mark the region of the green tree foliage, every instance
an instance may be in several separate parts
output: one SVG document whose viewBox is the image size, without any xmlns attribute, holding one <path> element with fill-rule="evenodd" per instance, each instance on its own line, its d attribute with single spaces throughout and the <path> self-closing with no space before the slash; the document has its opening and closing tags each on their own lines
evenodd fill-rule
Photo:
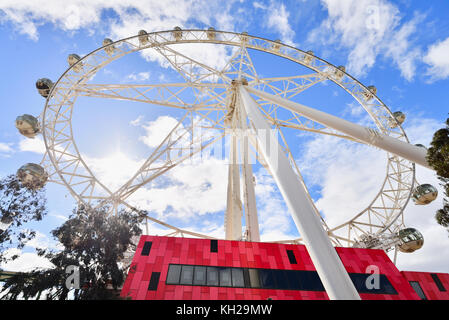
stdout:
<svg viewBox="0 0 449 320">
<path fill-rule="evenodd" d="M 428 163 L 435 169 L 439 179 L 445 191 L 445 198 L 443 201 L 444 205 L 443 208 L 438 210 L 435 216 L 438 223 L 443 226 L 449 227 L 449 154 L 449 117 L 446 121 L 446 127 L 438 130 L 434 134 L 433 139 L 431 143 L 431 147 L 428 149 L 427 158 Z"/>
<path fill-rule="evenodd" d="M 44 291 L 47 295 L 47 299 L 56 299 L 63 300 L 71 297 L 82 300 L 109 299 L 117 298 L 117 290 L 124 283 L 126 266 L 118 262 L 123 260 L 125 251 L 129 248 L 135 246 L 131 238 L 141 235 L 139 224 L 141 219 L 136 212 L 128 212 L 123 210 L 117 215 L 108 215 L 106 206 L 96 209 L 80 206 L 63 225 L 52 231 L 52 235 L 59 240 L 63 248 L 59 251 L 41 250 L 37 249 L 39 255 L 45 257 L 53 264 L 54 268 L 46 270 L 35 270 L 26 274 L 19 274 L 8 279 L 1 290 L 0 294 L 9 293 L 3 298 L 16 299 L 21 294 L 25 299 L 38 297 Z M 69 266 L 75 266 L 79 268 L 80 274 L 80 288 L 67 288 L 66 281 L 70 274 L 65 272 Z"/>
<path fill-rule="evenodd" d="M 31 190 L 21 185 L 20 181 L 17 179 L 16 175 L 10 175 L 0 180 L 0 263 L 17 258 L 17 256 L 7 257 L 6 253 L 7 249 L 14 248 L 22 249 L 29 240 L 35 237 L 35 231 L 24 229 L 24 224 L 34 220 L 35 221 L 41 220 L 47 212 L 46 207 L 45 189 L 35 190 Z"/>
</svg>

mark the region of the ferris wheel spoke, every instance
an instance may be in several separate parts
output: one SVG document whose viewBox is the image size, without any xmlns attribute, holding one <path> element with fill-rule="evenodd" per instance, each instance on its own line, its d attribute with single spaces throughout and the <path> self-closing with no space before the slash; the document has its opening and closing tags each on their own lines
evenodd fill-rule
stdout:
<svg viewBox="0 0 449 320">
<path fill-rule="evenodd" d="M 259 79 L 259 83 L 258 90 L 270 91 L 274 95 L 280 96 L 289 99 L 306 90 L 314 86 L 315 85 L 327 80 L 327 78 L 324 74 L 320 73 L 314 73 L 310 74 L 287 77 L 263 78 Z"/>
<path fill-rule="evenodd" d="M 187 83 L 210 82 L 215 83 L 220 80 L 226 83 L 230 83 L 231 79 L 219 71 L 215 69 L 181 53 L 171 47 L 167 45 L 162 45 L 158 46 L 154 46 L 153 48 L 164 57 L 179 74 L 184 78 Z"/>
<path fill-rule="evenodd" d="M 225 89 L 225 84 L 210 84 L 169 83 L 156 85 L 148 84 L 143 84 L 139 85 L 133 84 L 81 84 L 75 89 L 79 96 L 84 96 L 124 100 L 139 102 L 189 110 L 214 109 L 219 109 L 223 99 L 223 93 L 219 93 Z M 192 95 L 199 96 L 201 100 L 197 98 L 186 101 L 187 97 Z"/>
<path fill-rule="evenodd" d="M 239 79 L 246 78 L 250 84 L 252 82 L 257 82 L 259 78 L 258 76 L 252 60 L 248 52 L 244 41 L 239 48 L 231 57 L 224 67 L 221 72 L 227 76 L 232 79 Z"/>
<path fill-rule="evenodd" d="M 205 115 L 200 115 L 194 118 L 190 111 L 184 115 L 152 153 L 134 176 L 116 192 L 122 198 L 127 198 L 140 187 L 148 183 L 172 168 L 192 157 L 206 148 L 215 143 L 223 138 L 224 132 L 218 136 L 215 131 L 215 136 L 208 135 L 209 131 L 199 132 L 195 129 L 201 122 L 205 121 Z M 190 124 L 185 120 L 191 115 Z"/>
</svg>

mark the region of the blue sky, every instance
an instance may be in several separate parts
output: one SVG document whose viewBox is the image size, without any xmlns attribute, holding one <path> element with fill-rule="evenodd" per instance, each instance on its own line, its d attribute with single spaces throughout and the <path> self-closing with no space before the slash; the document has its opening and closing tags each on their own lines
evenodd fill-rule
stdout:
<svg viewBox="0 0 449 320">
<path fill-rule="evenodd" d="M 67 68 L 67 55 L 73 53 L 83 56 L 99 47 L 105 37 L 116 40 L 134 35 L 141 29 L 151 32 L 171 29 L 175 26 L 186 28 L 206 28 L 213 26 L 218 30 L 242 32 L 269 39 L 277 39 L 306 51 L 311 50 L 318 56 L 335 65 L 344 65 L 349 73 L 366 85 L 376 85 L 380 99 L 393 111 L 401 110 L 408 116 L 403 126 L 412 143 L 428 145 L 435 130 L 441 127 L 448 114 L 447 94 L 449 86 L 449 3 L 443 0 L 430 2 L 416 1 L 354 0 L 250 1 L 67 1 L 48 0 L 44 2 L 2 0 L 0 4 L 0 29 L 2 72 L 0 91 L 2 102 L 0 122 L 0 177 L 13 173 L 23 164 L 29 162 L 39 163 L 42 157 L 42 143 L 40 139 L 28 140 L 17 132 L 14 126 L 14 118 L 25 113 L 37 115 L 43 110 L 45 102 L 35 88 L 35 80 L 45 77 L 56 81 Z M 176 111 L 121 101 L 99 100 L 85 97 L 78 99 L 72 121 L 78 147 L 95 174 L 109 185 L 119 185 L 137 169 L 161 134 L 179 115 Z M 377 192 L 385 176 L 385 153 L 374 149 L 320 136 L 303 135 L 290 130 L 285 135 L 317 206 L 329 222 L 335 225 L 353 216 L 367 205 Z M 216 158 L 199 164 L 177 168 L 154 186 L 142 190 L 136 200 L 158 217 L 173 224 L 222 237 L 223 211 L 225 207 L 227 168 Z M 405 212 L 405 224 L 419 228 L 426 240 L 425 247 L 413 254 L 399 256 L 398 265 L 399 269 L 449 272 L 448 233 L 434 222 L 433 215 L 442 202 L 440 197 L 429 206 L 419 207 L 409 204 Z M 263 241 L 295 237 L 297 232 L 273 180 L 258 165 L 254 168 L 257 181 L 258 208 Z M 96 73 L 93 83 L 152 83 L 181 81 L 179 75 L 151 55 L 131 54 Z M 49 184 L 47 188 L 49 214 L 41 223 L 34 225 L 40 232 L 38 239 L 25 248 L 21 260 L 7 268 L 27 268 L 46 264 L 32 253 L 32 246 L 53 245 L 48 232 L 63 222 L 74 206 L 74 201 L 62 186 Z M 309 89 L 297 100 L 349 120 L 370 125 L 363 111 L 352 98 L 334 84 L 325 82 Z M 265 54 L 250 52 L 258 74 L 266 77 L 289 76 L 308 72 L 305 68 Z M 191 47 L 186 50 L 199 59 L 218 67 L 228 58 L 231 50 L 200 50 Z M 418 182 L 439 185 L 436 177 L 430 170 L 418 168 Z M 154 234 L 162 231 L 156 226 L 152 226 Z"/>
</svg>

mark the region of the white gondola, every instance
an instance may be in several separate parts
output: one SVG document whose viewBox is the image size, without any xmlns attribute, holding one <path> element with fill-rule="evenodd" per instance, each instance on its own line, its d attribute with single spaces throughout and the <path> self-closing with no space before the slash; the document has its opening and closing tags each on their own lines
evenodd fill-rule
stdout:
<svg viewBox="0 0 449 320">
<path fill-rule="evenodd" d="M 414 252 L 422 247 L 424 243 L 424 239 L 422 234 L 417 230 L 413 228 L 404 228 L 406 229 L 402 229 L 398 232 L 398 236 L 400 243 L 398 244 L 398 248 L 401 252 L 408 253 Z"/>
<path fill-rule="evenodd" d="M 344 66 L 338 66 L 334 71 L 334 76 L 337 80 L 341 80 L 345 74 L 345 70 L 346 70 Z"/>
<path fill-rule="evenodd" d="M 50 79 L 46 78 L 41 78 L 36 81 L 36 87 L 40 95 L 46 98 L 48 97 L 52 87 L 53 87 L 53 83 Z"/>
<path fill-rule="evenodd" d="M 138 33 L 138 37 L 140 45 L 140 46 L 144 46 L 148 44 L 149 42 L 149 38 L 148 33 L 144 30 L 140 30 Z"/>
<path fill-rule="evenodd" d="M 105 46 L 104 51 L 110 56 L 112 56 L 114 53 L 116 49 L 115 46 L 112 45 L 113 41 L 111 39 L 107 38 L 105 38 L 102 44 L 104 48 Z"/>
<path fill-rule="evenodd" d="M 377 93 L 377 89 L 376 87 L 371 85 L 367 87 L 368 90 L 364 92 L 363 91 L 363 95 L 365 99 L 365 101 L 368 101 L 372 99 Z"/>
<path fill-rule="evenodd" d="M 67 59 L 68 63 L 76 73 L 81 71 L 83 67 L 83 63 L 78 61 L 82 60 L 81 59 L 81 57 L 79 55 L 75 54 L 70 54 Z"/>
<path fill-rule="evenodd" d="M 392 128 L 396 128 L 398 125 L 402 125 L 403 121 L 404 122 L 406 117 L 405 114 L 400 111 L 397 111 L 393 113 L 393 118 L 391 118 L 389 122 L 390 122 L 390 127 Z"/>
<path fill-rule="evenodd" d="M 303 58 L 303 62 L 306 64 L 310 64 L 312 61 L 314 56 L 314 52 L 312 51 L 308 51 L 304 54 Z"/>
<path fill-rule="evenodd" d="M 242 32 L 240 35 L 241 42 L 246 43 L 248 40 L 248 32 Z"/>
<path fill-rule="evenodd" d="M 15 125 L 19 132 L 26 137 L 30 138 L 34 138 L 40 131 L 39 123 L 38 119 L 31 115 L 25 114 L 17 117 L 15 121 Z"/>
<path fill-rule="evenodd" d="M 216 38 L 216 32 L 215 28 L 211 27 L 209 28 L 208 28 L 207 32 L 206 32 L 208 40 L 215 40 Z"/>
<path fill-rule="evenodd" d="M 277 41 L 276 39 L 272 45 L 273 50 L 277 52 L 279 52 L 281 46 L 281 42 L 278 38 Z"/>
<path fill-rule="evenodd" d="M 22 185 L 29 189 L 36 190 L 42 188 L 48 180 L 48 174 L 46 173 L 44 168 L 37 164 L 33 163 L 27 163 L 20 168 L 17 172 L 17 176 Z"/>
<path fill-rule="evenodd" d="M 431 203 L 431 202 L 437 198 L 438 194 L 438 193 L 437 189 L 433 186 L 429 184 L 424 184 L 417 186 L 414 190 L 412 196 L 412 200 L 418 205 L 423 205 Z"/>
<path fill-rule="evenodd" d="M 180 41 L 182 38 L 183 33 L 181 28 L 177 26 L 175 28 L 174 26 L 173 37 L 174 37 L 176 41 Z"/>
</svg>

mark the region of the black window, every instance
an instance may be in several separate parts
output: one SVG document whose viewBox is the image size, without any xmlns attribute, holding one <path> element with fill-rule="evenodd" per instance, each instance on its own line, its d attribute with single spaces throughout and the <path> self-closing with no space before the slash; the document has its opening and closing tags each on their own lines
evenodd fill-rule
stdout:
<svg viewBox="0 0 449 320">
<path fill-rule="evenodd" d="M 181 265 L 170 265 L 168 271 L 166 283 L 169 284 L 179 284 L 180 280 L 181 270 Z"/>
<path fill-rule="evenodd" d="M 181 284 L 188 285 L 192 285 L 193 281 L 193 271 L 194 267 L 192 266 L 183 265 L 181 271 L 180 285 Z"/>
<path fill-rule="evenodd" d="M 152 242 L 150 241 L 146 241 L 144 244 L 141 254 L 143 256 L 148 256 L 150 252 L 152 244 Z"/>
<path fill-rule="evenodd" d="M 388 294 L 397 294 L 397 292 L 388 280 L 386 276 L 381 274 L 366 274 L 350 273 L 350 277 L 355 287 L 359 293 L 365 293 Z M 372 276 L 379 276 L 378 281 Z"/>
<path fill-rule="evenodd" d="M 250 282 L 250 287 L 253 288 L 260 288 L 260 284 L 259 269 L 248 269 L 248 271 Z"/>
<path fill-rule="evenodd" d="M 210 286 L 217 286 L 219 285 L 218 270 L 216 267 L 207 267 L 207 285 Z"/>
<path fill-rule="evenodd" d="M 232 268 L 232 286 L 235 287 L 244 287 L 245 285 L 244 280 L 243 269 L 239 268 Z"/>
<path fill-rule="evenodd" d="M 318 272 L 310 271 L 295 271 L 295 273 L 297 280 L 296 280 L 298 284 L 299 288 L 299 290 L 314 291 L 324 291 L 324 287 L 317 273 Z"/>
<path fill-rule="evenodd" d="M 409 282 L 412 287 L 418 295 L 422 300 L 427 300 L 427 299 L 419 283 L 420 282 L 415 281 L 411 281 Z"/>
<path fill-rule="evenodd" d="M 156 291 L 158 286 L 160 276 L 160 272 L 153 272 L 151 275 L 151 276 L 148 288 L 149 291 Z"/>
<path fill-rule="evenodd" d="M 297 263 L 293 250 L 287 250 L 287 252 L 288 258 L 291 264 L 297 264 Z"/>
<path fill-rule="evenodd" d="M 287 290 L 290 289 L 289 283 L 287 277 L 285 270 L 272 270 L 273 277 L 276 284 L 276 288 L 281 289 Z"/>
<path fill-rule="evenodd" d="M 194 271 L 194 275 L 193 284 L 196 285 L 206 285 L 206 267 L 204 266 L 195 266 Z"/>
<path fill-rule="evenodd" d="M 261 288 L 268 289 L 275 289 L 276 287 L 275 279 L 274 278 L 274 274 L 273 270 L 267 269 L 261 269 L 260 268 L 259 273 Z"/>
<path fill-rule="evenodd" d="M 228 287 L 232 286 L 231 273 L 231 268 L 219 268 L 219 285 L 223 287 Z"/>
<path fill-rule="evenodd" d="M 243 270 L 244 286 L 247 288 L 251 287 L 250 277 L 249 273 L 249 269 L 248 268 L 244 268 L 241 270 Z"/>
<path fill-rule="evenodd" d="M 218 240 L 210 240 L 210 251 L 213 252 L 218 252 Z"/>
<path fill-rule="evenodd" d="M 441 292 L 445 292 L 446 290 L 439 278 L 437 274 L 430 274 L 431 276 L 438 288 Z"/>
</svg>

